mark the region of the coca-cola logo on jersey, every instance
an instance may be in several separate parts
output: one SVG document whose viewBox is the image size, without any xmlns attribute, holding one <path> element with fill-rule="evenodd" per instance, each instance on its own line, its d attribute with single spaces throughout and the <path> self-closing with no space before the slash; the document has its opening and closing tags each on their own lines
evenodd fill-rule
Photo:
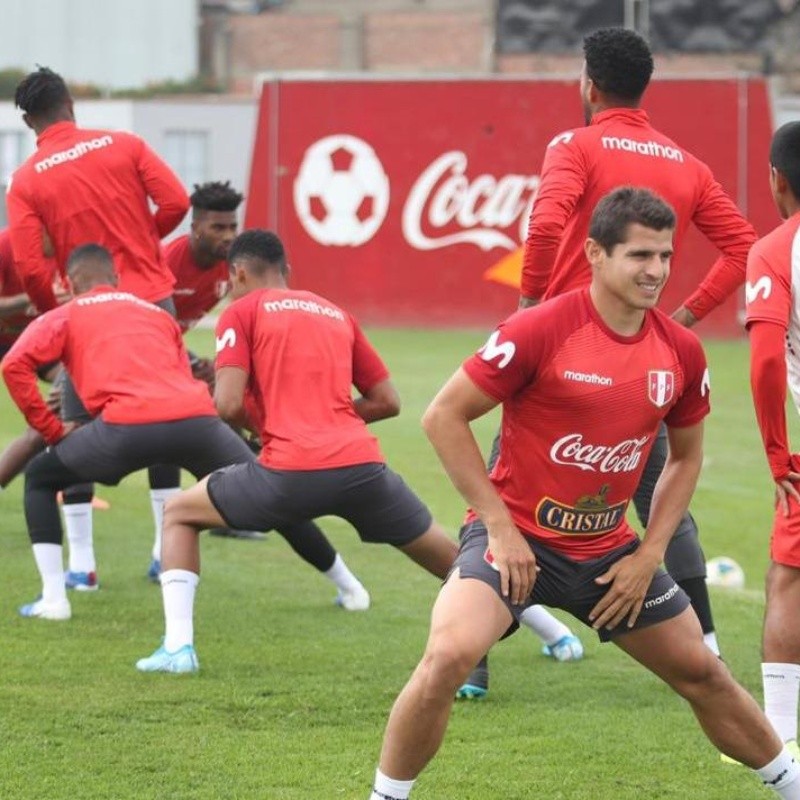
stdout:
<svg viewBox="0 0 800 800">
<path fill-rule="evenodd" d="M 496 247 L 514 251 L 524 239 L 528 221 L 540 180 L 538 175 L 508 174 L 501 176 L 471 170 L 468 155 L 459 149 L 442 153 L 421 169 L 403 203 L 401 225 L 404 239 L 417 250 L 433 250 L 457 244 L 473 245 L 486 252 Z M 321 139 L 311 144 L 304 154 L 294 186 L 295 209 L 304 228 L 316 241 L 331 246 L 357 246 L 371 239 L 383 224 L 393 179 L 388 175 L 377 151 L 368 143 L 353 136 L 342 134 Z"/>
<path fill-rule="evenodd" d="M 566 435 L 555 442 L 550 451 L 550 457 L 554 463 L 569 466 L 573 466 L 585 471 L 598 471 L 602 473 L 611 473 L 630 472 L 638 468 L 642 458 L 643 450 L 650 437 L 649 435 L 638 438 L 627 439 L 613 445 L 596 445 L 584 442 L 583 435 L 576 433 Z"/>
</svg>

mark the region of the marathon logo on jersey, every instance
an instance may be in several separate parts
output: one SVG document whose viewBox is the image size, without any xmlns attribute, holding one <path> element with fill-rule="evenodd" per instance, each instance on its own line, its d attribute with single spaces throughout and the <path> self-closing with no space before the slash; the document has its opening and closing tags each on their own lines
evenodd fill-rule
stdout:
<svg viewBox="0 0 800 800">
<path fill-rule="evenodd" d="M 34 168 L 37 173 L 43 172 L 53 167 L 69 161 L 75 160 L 94 150 L 103 148 L 113 144 L 113 138 L 109 135 L 105 135 L 100 137 L 76 143 L 75 145 L 67 150 L 56 152 L 44 159 L 35 163 Z"/>
<path fill-rule="evenodd" d="M 682 151 L 676 148 L 663 145 L 652 140 L 644 142 L 629 138 L 602 136 L 601 142 L 604 149 L 611 150 L 617 150 L 670 160 L 682 163 L 685 159 Z"/>
<path fill-rule="evenodd" d="M 106 292 L 94 295 L 84 297 L 80 297 L 75 301 L 78 306 L 90 306 L 115 301 L 127 301 L 149 310 L 162 313 L 166 313 L 163 309 L 153 304 L 139 298 L 129 293 L 123 292 L 116 291 L 112 292 Z"/>
<path fill-rule="evenodd" d="M 670 371 L 658 370 L 651 370 L 648 374 L 648 398 L 656 407 L 661 408 L 670 403 L 673 399 L 675 386 L 674 374 Z"/>
<path fill-rule="evenodd" d="M 342 311 L 334 307 L 323 305 L 314 301 L 309 301 L 292 298 L 287 298 L 279 301 L 267 301 L 263 303 L 264 310 L 270 313 L 276 313 L 286 311 L 301 311 L 312 314 L 324 316 L 342 321 L 344 321 L 345 317 Z"/>
<path fill-rule="evenodd" d="M 550 451 L 550 459 L 557 464 L 575 467 L 583 471 L 610 473 L 631 472 L 639 467 L 645 446 L 650 438 L 649 434 L 639 438 L 627 439 L 613 445 L 595 445 L 584 442 L 582 434 L 576 433 L 566 435 L 554 443 Z"/>
<path fill-rule="evenodd" d="M 539 527 L 563 535 L 575 535 L 592 536 L 605 534 L 617 528 L 623 519 L 628 500 L 609 505 L 607 499 L 609 484 L 604 484 L 596 495 L 585 495 L 577 499 L 573 505 L 564 504 L 550 497 L 542 498 L 536 509 L 536 522 Z"/>
<path fill-rule="evenodd" d="M 613 386 L 613 379 L 607 376 L 603 376 L 596 373 L 584 373 L 571 370 L 565 370 L 563 374 L 564 379 L 571 381 L 603 386 Z"/>
</svg>

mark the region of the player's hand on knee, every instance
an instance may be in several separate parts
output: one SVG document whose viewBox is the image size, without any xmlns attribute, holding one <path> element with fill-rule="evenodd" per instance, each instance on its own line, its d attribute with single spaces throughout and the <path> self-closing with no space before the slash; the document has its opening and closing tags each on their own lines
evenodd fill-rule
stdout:
<svg viewBox="0 0 800 800">
<path fill-rule="evenodd" d="M 535 557 L 525 538 L 511 522 L 502 525 L 488 526 L 489 550 L 493 558 L 494 565 L 500 574 L 502 595 L 516 605 L 522 604 L 532 592 L 538 570 Z"/>
<path fill-rule="evenodd" d="M 595 630 L 604 627 L 612 629 L 627 619 L 627 627 L 633 627 L 641 611 L 646 594 L 659 563 L 639 551 L 614 563 L 607 572 L 595 579 L 598 585 L 609 585 L 609 589 L 588 615 Z"/>
</svg>

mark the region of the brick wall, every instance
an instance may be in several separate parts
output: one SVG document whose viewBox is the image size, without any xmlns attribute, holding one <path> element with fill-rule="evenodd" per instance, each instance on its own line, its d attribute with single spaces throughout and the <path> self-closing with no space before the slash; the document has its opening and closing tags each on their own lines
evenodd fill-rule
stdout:
<svg viewBox="0 0 800 800">
<path fill-rule="evenodd" d="M 479 13 L 404 13 L 373 13 L 365 15 L 364 32 L 364 69 L 381 71 L 423 71 L 472 72 L 489 71 L 491 64 L 492 21 Z"/>
</svg>

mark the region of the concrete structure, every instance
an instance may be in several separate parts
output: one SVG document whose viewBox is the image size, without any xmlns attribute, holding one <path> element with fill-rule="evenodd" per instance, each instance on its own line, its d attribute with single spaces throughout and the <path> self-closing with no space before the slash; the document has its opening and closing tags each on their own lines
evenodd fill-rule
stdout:
<svg viewBox="0 0 800 800">
<path fill-rule="evenodd" d="M 0 0 L 0 16 L 3 26 L 2 46 L 0 50 L 0 69 L 9 68 L 32 69 L 36 63 L 50 66 L 71 82 L 92 84 L 111 89 L 138 87 L 168 80 L 185 81 L 198 73 L 198 36 L 199 12 L 197 0 Z"/>
</svg>

